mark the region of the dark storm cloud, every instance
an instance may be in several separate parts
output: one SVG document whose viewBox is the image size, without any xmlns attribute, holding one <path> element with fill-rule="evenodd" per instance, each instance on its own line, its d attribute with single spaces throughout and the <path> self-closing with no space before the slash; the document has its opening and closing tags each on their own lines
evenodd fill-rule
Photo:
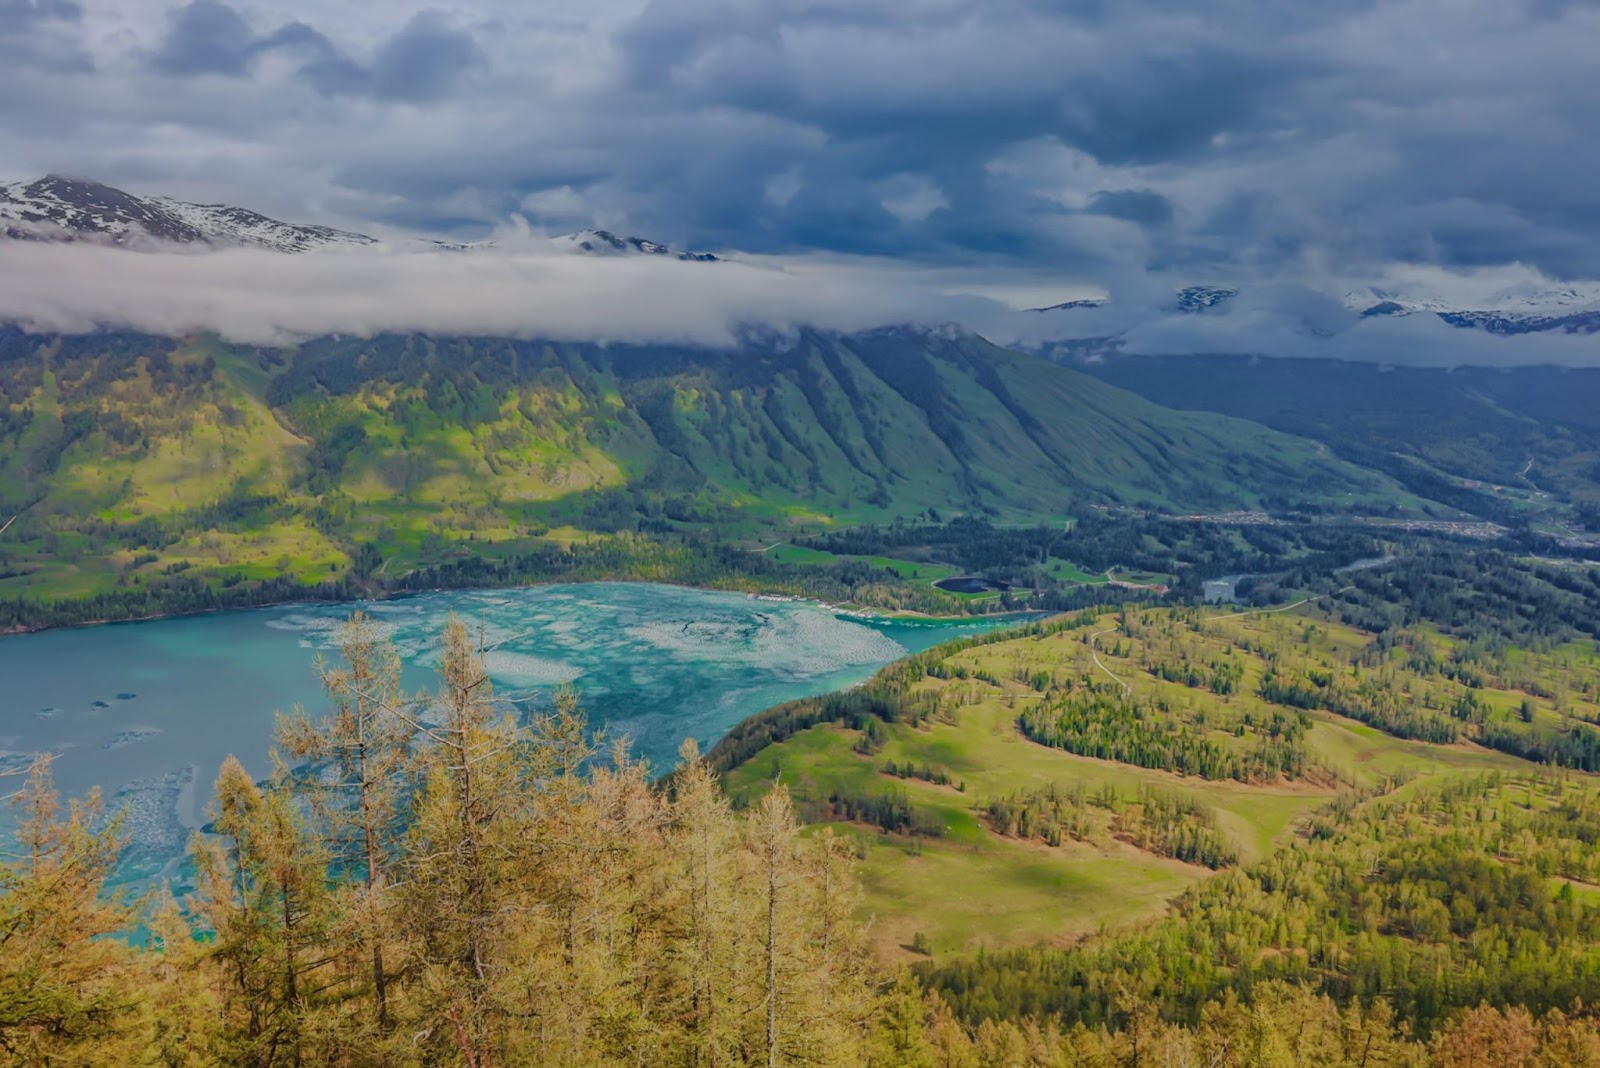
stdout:
<svg viewBox="0 0 1600 1068">
<path fill-rule="evenodd" d="M 1172 204 L 1166 197 L 1148 190 L 1126 190 L 1122 191 L 1101 191 L 1094 194 L 1087 209 L 1091 212 L 1150 226 L 1164 226 L 1173 219 L 1174 211 Z"/>
<path fill-rule="evenodd" d="M 1574 195 L 1567 189 L 1596 163 L 1597 112 L 1586 99 L 1599 32 L 1594 7 L 1473 3 L 1253 4 L 1151 4 L 735 4 L 655 3 L 622 35 L 632 84 L 703 107 L 747 108 L 814 125 L 828 133 L 829 156 L 852 155 L 856 166 L 829 201 L 832 215 L 845 204 L 870 215 L 873 183 L 907 170 L 925 174 L 944 190 L 951 210 L 927 216 L 919 235 L 970 249 L 1053 246 L 1075 259 L 1138 257 L 1154 270 L 1231 255 L 1251 272 L 1317 253 L 1353 263 L 1398 252 L 1465 264 L 1534 256 L 1556 274 L 1600 270 L 1594 230 L 1566 243 L 1536 218 L 1552 203 L 1596 202 L 1592 185 Z M 1101 248 L 1087 247 L 1071 215 L 1105 209 L 1135 190 L 1161 195 L 1174 210 L 1128 221 L 1176 231 Z M 1004 196 L 974 177 L 1009 145 L 1044 142 L 1081 156 L 1123 189 L 1084 189 L 1076 161 L 1068 158 L 1009 173 Z M 899 251 L 908 242 L 888 227 L 886 246 Z M 815 202 L 796 197 L 792 212 L 803 213 Z"/>
<path fill-rule="evenodd" d="M 92 69 L 92 61 L 79 42 L 77 32 L 83 17 L 82 7 L 71 0 L 0 0 L 0 62 L 16 67 L 86 73 Z"/>
<path fill-rule="evenodd" d="M 371 74 L 373 94 L 386 99 L 410 101 L 430 100 L 449 93 L 464 73 L 484 59 L 470 35 L 449 25 L 443 17 L 435 13 L 425 12 L 418 15 L 378 49 Z"/>
<path fill-rule="evenodd" d="M 376 48 L 369 67 L 340 51 L 326 36 L 304 21 L 290 21 L 267 33 L 257 34 L 235 8 L 217 0 L 196 0 L 171 12 L 165 37 L 149 61 L 161 73 L 177 76 L 216 74 L 240 77 L 249 73 L 253 63 L 270 53 L 283 52 L 303 59 L 299 72 L 322 94 L 370 95 L 385 100 L 419 102 L 432 100 L 449 93 L 463 74 L 484 58 L 472 38 L 435 11 L 420 12 Z"/>
<path fill-rule="evenodd" d="M 254 51 L 256 39 L 250 28 L 234 9 L 215 0 L 194 0 L 194 2 L 174 12 L 165 38 L 151 59 L 153 66 L 165 73 L 179 75 L 214 73 L 233 75 L 243 74 Z"/>
<path fill-rule="evenodd" d="M 474 237 L 520 213 L 535 230 L 602 226 L 686 245 L 785 254 L 814 250 L 1050 274 L 1066 286 L 1170 294 L 1177 284 L 1290 278 L 1334 292 L 1402 263 L 1461 270 L 1524 263 L 1552 278 L 1600 278 L 1600 109 L 1593 106 L 1600 5 L 1552 0 L 1362 0 L 1322 5 L 1282 0 L 1079 0 L 540 0 L 464 0 L 446 13 L 385 5 L 321 5 L 311 1 L 87 0 L 0 0 L 0 60 L 0 102 L 0 154 L 24 175 L 53 169 L 362 229 L 431 228 Z"/>
<path fill-rule="evenodd" d="M 0 29 L 4 29 L 8 34 L 29 28 L 42 22 L 56 21 L 77 22 L 82 18 L 82 7 L 71 0 L 3 0 L 0 4 Z"/>
</svg>

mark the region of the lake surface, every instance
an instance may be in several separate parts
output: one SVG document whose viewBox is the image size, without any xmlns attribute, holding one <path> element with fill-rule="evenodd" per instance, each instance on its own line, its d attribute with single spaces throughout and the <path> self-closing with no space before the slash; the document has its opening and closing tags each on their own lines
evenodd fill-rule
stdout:
<svg viewBox="0 0 1600 1068">
<path fill-rule="evenodd" d="M 407 690 L 434 689 L 438 634 L 451 611 L 483 631 L 487 663 L 498 695 L 539 708 L 555 685 L 573 684 L 594 725 L 629 736 L 655 769 L 669 768 L 684 737 L 708 748 L 738 721 L 776 703 L 851 686 L 906 653 L 1003 624 L 999 619 L 927 620 L 857 615 L 813 603 L 640 583 L 589 583 L 505 590 L 440 592 L 360 605 L 306 604 L 45 632 L 0 639 L 0 770 L 25 767 L 35 752 L 54 752 L 53 775 L 64 796 L 78 796 L 97 785 L 114 807 L 127 807 L 132 840 L 122 866 L 125 879 L 174 873 L 192 829 L 203 822 L 217 765 L 231 752 L 257 775 L 265 776 L 276 712 L 300 705 L 313 714 L 324 707 L 314 667 L 318 653 L 333 659 L 335 629 L 358 606 L 377 619 L 402 655 Z"/>
</svg>

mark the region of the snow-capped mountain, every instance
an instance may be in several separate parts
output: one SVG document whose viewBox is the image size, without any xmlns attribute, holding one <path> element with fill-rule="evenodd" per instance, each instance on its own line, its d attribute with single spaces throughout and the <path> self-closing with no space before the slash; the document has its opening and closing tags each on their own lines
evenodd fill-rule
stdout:
<svg viewBox="0 0 1600 1068">
<path fill-rule="evenodd" d="M 285 223 L 246 209 L 223 205 L 194 204 L 163 197 L 141 197 L 95 182 L 52 175 L 36 181 L 0 183 L 0 238 L 53 241 L 91 241 L 122 245 L 162 242 L 219 247 L 256 247 L 289 253 L 334 246 L 375 245 L 375 238 L 322 226 Z"/>
<path fill-rule="evenodd" d="M 208 243 L 248 245 L 288 252 L 299 252 L 326 246 L 356 246 L 376 244 L 376 239 L 365 235 L 312 224 L 288 224 L 249 210 L 221 204 L 193 204 L 162 197 L 152 197 L 149 201 L 206 236 Z"/>
<path fill-rule="evenodd" d="M 374 237 L 318 225 L 286 223 L 243 208 L 219 204 L 196 204 L 161 196 L 140 197 L 97 182 L 51 175 L 33 182 L 0 182 L 0 239 L 66 242 L 84 241 L 136 247 L 157 247 L 166 243 L 215 248 L 252 247 L 291 253 L 334 247 L 374 246 L 380 243 Z M 638 237 L 620 236 L 606 230 L 591 229 L 548 239 L 557 251 L 591 255 L 653 255 L 689 262 L 717 262 L 717 255 L 686 251 Z M 498 240 L 459 242 L 418 237 L 388 242 L 390 248 L 403 252 L 442 252 L 465 253 L 500 248 Z"/>
<path fill-rule="evenodd" d="M 546 238 L 536 237 L 530 238 L 534 246 L 546 241 L 553 251 L 563 254 L 606 257 L 642 255 L 663 256 L 686 262 L 718 263 L 720 258 L 712 254 L 686 251 L 634 236 L 620 237 L 606 230 L 585 230 Z M 392 247 L 404 252 L 443 252 L 467 254 L 526 247 L 530 241 L 529 235 L 521 234 L 508 243 L 492 238 L 479 241 L 461 242 L 419 237 L 410 238 L 394 243 Z"/>
<path fill-rule="evenodd" d="M 1039 313 L 1088 308 L 1096 308 L 1105 306 L 1108 302 L 1106 298 L 1096 297 L 1070 300 L 1047 306 L 1028 309 Z"/>
<path fill-rule="evenodd" d="M 573 251 L 598 255 L 643 254 L 667 256 L 681 261 L 696 262 L 718 262 L 716 255 L 682 250 L 634 236 L 621 237 L 606 230 L 583 230 L 554 239 L 558 245 L 568 247 Z"/>
<path fill-rule="evenodd" d="M 1236 296 L 1238 291 L 1234 288 L 1208 285 L 1193 285 L 1174 291 L 1174 302 L 1171 308 L 1184 313 L 1198 313 L 1217 306 Z M 1113 303 L 1111 299 L 1099 297 L 1065 301 L 1052 305 L 1030 309 L 1041 313 L 1105 307 Z"/>
<path fill-rule="evenodd" d="M 1403 293 L 1376 287 L 1362 287 L 1344 294 L 1344 305 L 1364 318 L 1432 313 L 1449 325 L 1507 335 L 1555 331 L 1574 334 L 1600 333 L 1600 282 L 1543 288 L 1522 285 L 1488 293 L 1448 296 L 1424 293 Z"/>
<path fill-rule="evenodd" d="M 1588 335 L 1600 332 L 1600 282 L 1548 285 L 1527 284 L 1502 288 L 1470 287 L 1447 293 L 1365 286 L 1344 292 L 1342 302 L 1352 315 L 1350 326 L 1361 319 L 1430 314 L 1452 326 L 1504 335 L 1551 332 Z M 1168 308 L 1185 313 L 1202 313 L 1218 308 L 1240 295 L 1237 288 L 1211 285 L 1193 285 L 1175 291 L 1175 303 Z M 1064 312 L 1116 303 L 1112 300 L 1076 300 L 1033 310 L 1041 312 Z M 1340 327 L 1323 322 L 1312 331 L 1323 335 Z"/>
<path fill-rule="evenodd" d="M 1237 295 L 1238 290 L 1228 287 L 1205 285 L 1192 285 L 1179 290 L 1177 294 L 1177 305 L 1180 310 L 1186 312 L 1198 312 L 1218 306 Z"/>
</svg>

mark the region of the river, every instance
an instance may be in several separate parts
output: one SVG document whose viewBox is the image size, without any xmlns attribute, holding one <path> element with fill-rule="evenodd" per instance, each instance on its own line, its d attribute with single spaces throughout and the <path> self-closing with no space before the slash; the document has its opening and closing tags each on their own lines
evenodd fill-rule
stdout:
<svg viewBox="0 0 1600 1068">
<path fill-rule="evenodd" d="M 587 583 L 504 590 L 435 592 L 363 605 L 303 604 L 53 631 L 0 638 L 0 770 L 24 768 L 34 753 L 52 752 L 56 785 L 68 797 L 99 787 L 112 807 L 126 809 L 131 841 L 120 868 L 123 879 L 138 880 L 175 872 L 191 830 L 203 822 L 217 765 L 232 752 L 256 775 L 267 774 L 275 713 L 301 705 L 313 713 L 323 708 L 314 666 L 318 653 L 332 658 L 335 629 L 358 606 L 380 623 L 401 654 L 408 690 L 433 688 L 437 636 L 449 612 L 457 613 L 483 634 L 487 664 L 498 695 L 539 708 L 555 685 L 573 684 L 594 725 L 632 737 L 636 750 L 660 770 L 671 766 L 683 738 L 693 737 L 706 749 L 741 719 L 776 703 L 851 686 L 892 660 L 957 636 L 993 629 L 1000 619 L 935 620 L 845 613 L 814 603 L 641 583 Z"/>
</svg>

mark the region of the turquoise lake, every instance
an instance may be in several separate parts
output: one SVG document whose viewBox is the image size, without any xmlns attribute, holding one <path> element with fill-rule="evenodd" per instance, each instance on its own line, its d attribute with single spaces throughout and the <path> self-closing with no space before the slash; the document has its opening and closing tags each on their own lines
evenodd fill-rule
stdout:
<svg viewBox="0 0 1600 1068">
<path fill-rule="evenodd" d="M 671 767 L 683 738 L 693 737 L 706 749 L 738 721 L 775 703 L 849 687 L 901 656 L 959 636 L 994 629 L 1002 619 L 924 620 L 847 613 L 814 603 L 641 583 L 588 583 L 503 590 L 438 592 L 366 604 L 304 604 L 46 632 L 0 639 L 0 770 L 24 768 L 35 753 L 53 752 L 56 785 L 69 798 L 98 785 L 112 807 L 126 807 L 131 840 L 122 868 L 127 879 L 175 872 L 191 829 L 202 824 L 217 766 L 231 752 L 258 776 L 267 774 L 275 713 L 299 705 L 314 714 L 324 707 L 314 668 L 318 653 L 333 658 L 334 629 L 358 606 L 380 623 L 403 657 L 408 690 L 432 689 L 438 632 L 451 611 L 482 630 L 488 666 L 499 697 L 541 704 L 555 685 L 574 685 L 593 725 L 633 738 L 635 749 L 660 771 Z"/>
</svg>

